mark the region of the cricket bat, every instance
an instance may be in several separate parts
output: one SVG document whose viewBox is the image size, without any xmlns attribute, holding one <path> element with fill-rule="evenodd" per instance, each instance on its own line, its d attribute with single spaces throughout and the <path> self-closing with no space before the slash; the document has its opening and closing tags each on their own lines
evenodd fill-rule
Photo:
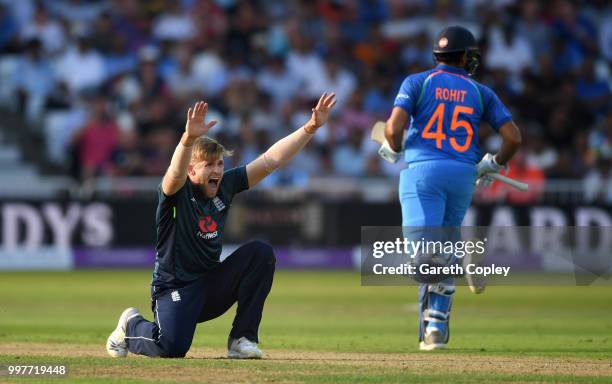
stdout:
<svg viewBox="0 0 612 384">
<path fill-rule="evenodd" d="M 492 173 L 487 175 L 496 180 L 507 184 L 519 190 L 524 191 L 528 190 L 528 184 L 523 182 L 518 181 L 497 173 Z M 371 138 L 372 140 L 381 144 L 385 141 L 385 136 L 384 134 L 386 123 L 381 121 L 377 121 L 374 125 L 371 132 Z"/>
</svg>

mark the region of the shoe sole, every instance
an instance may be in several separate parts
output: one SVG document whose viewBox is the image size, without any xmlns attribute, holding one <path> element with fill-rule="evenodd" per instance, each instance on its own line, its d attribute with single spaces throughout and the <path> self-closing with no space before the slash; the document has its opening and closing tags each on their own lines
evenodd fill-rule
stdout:
<svg viewBox="0 0 612 384">
<path fill-rule="evenodd" d="M 422 341 L 421 341 L 419 345 L 419 349 L 422 351 L 430 351 L 435 350 L 444 349 L 446 348 L 446 344 L 437 343 L 431 344 L 427 344 Z"/>
<path fill-rule="evenodd" d="M 245 355 L 233 352 L 228 352 L 227 357 L 230 359 L 261 359 L 263 356 L 264 355 L 256 354 Z"/>
</svg>

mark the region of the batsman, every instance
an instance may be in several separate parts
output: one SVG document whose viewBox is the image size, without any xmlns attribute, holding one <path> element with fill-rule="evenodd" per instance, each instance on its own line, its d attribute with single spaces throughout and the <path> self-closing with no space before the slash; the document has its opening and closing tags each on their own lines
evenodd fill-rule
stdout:
<svg viewBox="0 0 612 384">
<path fill-rule="evenodd" d="M 402 212 L 402 226 L 412 228 L 443 227 L 460 227 L 470 203 L 475 185 L 489 185 L 492 181 L 490 175 L 503 169 L 521 145 L 521 135 L 508 110 L 491 89 L 477 82 L 471 77 L 479 65 L 479 53 L 475 39 L 471 32 L 460 26 L 444 28 L 433 44 L 433 54 L 436 66 L 432 69 L 406 77 L 401 86 L 385 128 L 385 139 L 379 151 L 381 157 L 394 164 L 403 156 L 408 166 L 400 173 L 399 196 Z M 454 278 L 447 276 L 438 276 L 419 285 L 419 345 L 421 350 L 432 350 L 446 347 L 449 340 L 449 324 L 452 299 L 455 292 Z M 488 153 L 483 156 L 478 144 L 478 131 L 481 121 L 487 122 L 502 138 L 501 149 L 495 154 Z M 478 292 L 484 290 L 483 282 L 467 279 L 473 291 Z M 422 255 L 416 259 L 421 263 L 435 263 L 433 258 L 441 255 Z M 453 256 L 444 261 L 452 264 L 457 261 Z"/>
<path fill-rule="evenodd" d="M 116 328 L 107 339 L 106 350 L 113 357 L 126 357 L 128 352 L 153 357 L 184 357 L 190 348 L 197 324 L 220 316 L 237 302 L 237 310 L 228 339 L 228 358 L 261 358 L 263 354 L 258 345 L 259 339 L 258 332 L 265 302 L 272 285 L 276 259 L 272 247 L 260 241 L 247 242 L 222 261 L 220 260 L 225 222 L 235 195 L 256 185 L 273 171 L 287 162 L 305 146 L 320 127 L 326 123 L 330 111 L 336 103 L 335 93 L 324 93 L 312 111 L 310 120 L 300 128 L 277 142 L 249 164 L 228 170 L 224 170 L 224 157 L 231 155 L 221 144 L 205 135 L 217 122 L 206 120 L 208 105 L 201 101 L 188 110 L 185 130 L 158 189 L 156 258 L 151 285 L 151 302 L 154 321 L 147 321 L 136 308 L 128 308 L 121 314 Z"/>
</svg>

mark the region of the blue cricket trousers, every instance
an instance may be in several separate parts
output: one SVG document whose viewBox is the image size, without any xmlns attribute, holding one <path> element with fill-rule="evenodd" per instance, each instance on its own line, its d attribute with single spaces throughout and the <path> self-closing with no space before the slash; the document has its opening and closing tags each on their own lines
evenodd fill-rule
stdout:
<svg viewBox="0 0 612 384">
<path fill-rule="evenodd" d="M 409 238 L 420 239 L 422 234 L 435 236 L 435 232 L 426 227 L 456 227 L 457 231 L 451 228 L 443 234 L 449 237 L 444 240 L 457 241 L 460 237 L 460 227 L 471 202 L 475 182 L 477 174 L 476 167 L 472 164 L 450 160 L 437 160 L 412 163 L 400 173 L 399 195 L 402 211 L 402 225 L 404 229 L 404 235 Z M 435 309 L 446 314 L 450 318 L 450 310 L 454 288 L 454 280 L 449 276 L 436 276 L 432 281 L 416 278 L 421 283 L 419 287 L 419 302 L 420 306 L 419 327 L 419 341 L 423 340 L 425 328 L 427 324 L 424 315 L 427 309 Z M 446 290 L 444 295 L 430 293 L 430 284 L 440 283 L 444 284 Z M 448 264 L 458 263 L 457 259 L 453 257 L 448 260 Z M 448 342 L 450 332 L 446 332 Z"/>
<path fill-rule="evenodd" d="M 437 160 L 433 161 L 426 161 L 409 164 L 400 174 L 399 195 L 402 211 L 402 226 L 407 227 L 418 227 L 461 226 L 464 217 L 471 202 L 477 173 L 476 167 L 472 164 L 450 160 Z"/>
<path fill-rule="evenodd" d="M 147 321 L 141 315 L 130 320 L 127 325 L 126 340 L 130 352 L 153 357 L 184 357 L 190 348 L 197 323 L 208 321 L 224 314 L 234 303 L 238 303 L 237 311 L 230 334 L 232 338 L 244 337 L 258 343 L 258 330 L 262 315 L 264 304 L 272 285 L 276 261 L 272 248 L 261 241 L 252 241 L 240 247 L 215 268 L 200 278 L 181 288 L 158 291 L 152 290 L 152 308 L 154 315 L 154 322 Z"/>
</svg>

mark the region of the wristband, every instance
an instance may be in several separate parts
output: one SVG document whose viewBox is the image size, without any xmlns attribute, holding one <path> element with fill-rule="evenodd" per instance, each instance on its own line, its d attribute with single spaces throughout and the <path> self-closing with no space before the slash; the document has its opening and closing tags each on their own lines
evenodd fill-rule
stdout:
<svg viewBox="0 0 612 384">
<path fill-rule="evenodd" d="M 307 125 L 304 125 L 303 128 L 306 133 L 306 134 L 311 135 L 311 136 L 315 134 L 316 130 L 316 128 L 313 132 L 309 132 L 308 128 L 307 130 Z"/>
</svg>

